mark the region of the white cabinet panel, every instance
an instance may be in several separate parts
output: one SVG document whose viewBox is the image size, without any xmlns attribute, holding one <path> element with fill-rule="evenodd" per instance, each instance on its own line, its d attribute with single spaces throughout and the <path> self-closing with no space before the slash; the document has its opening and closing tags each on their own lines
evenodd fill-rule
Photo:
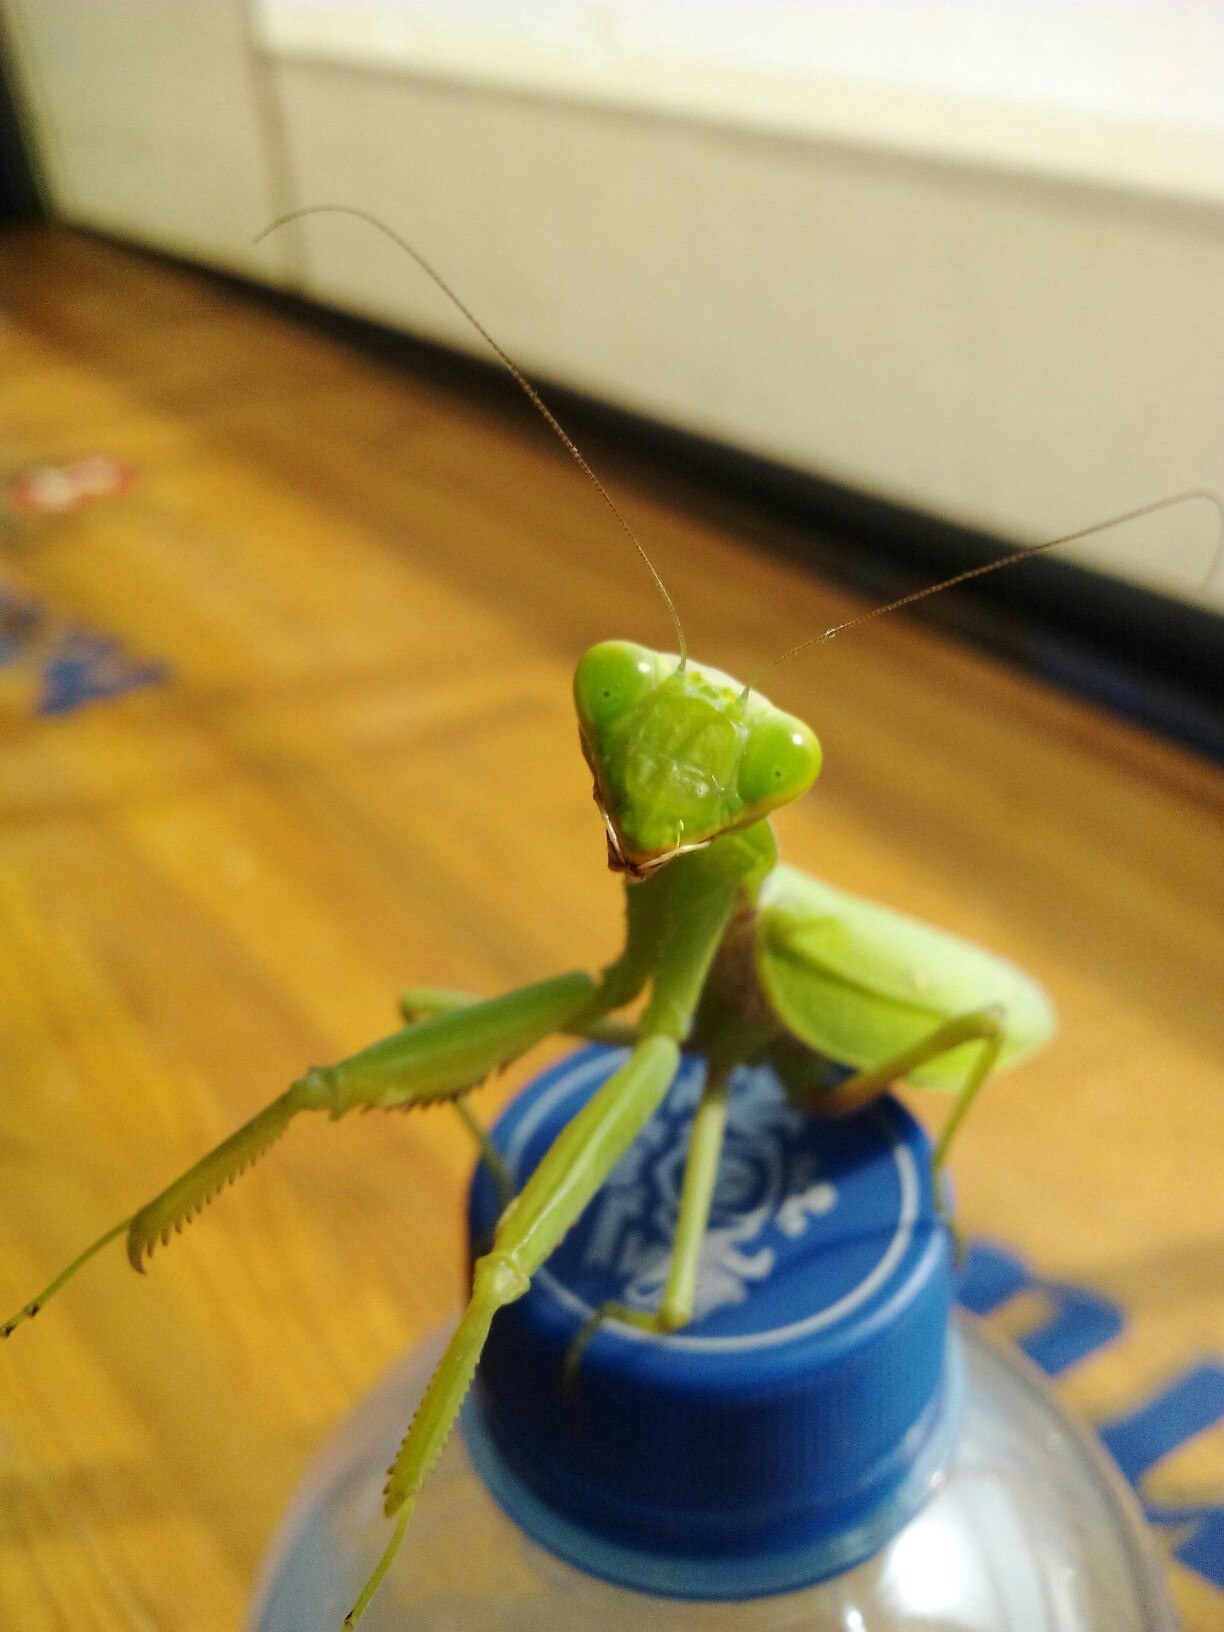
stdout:
<svg viewBox="0 0 1224 1632">
<path fill-rule="evenodd" d="M 1016 94 L 969 106 L 968 83 L 936 84 L 916 47 L 904 73 L 858 81 L 814 34 L 808 59 L 719 58 L 695 2 L 463 0 L 51 0 L 3 0 L 51 192 L 65 216 L 265 278 L 297 277 L 318 297 L 478 351 L 479 345 L 403 256 L 359 223 L 317 217 L 252 249 L 253 234 L 291 204 L 361 205 L 410 236 L 528 368 L 645 415 L 919 509 L 1025 541 L 1064 532 L 1181 489 L 1224 485 L 1224 114 L 1212 118 L 1216 63 L 1186 43 L 1212 19 L 1189 13 L 1165 52 L 1186 70 L 1173 88 L 1162 56 L 1145 78 L 1117 79 L 1126 104 L 1096 105 L 1097 34 L 1063 65 L 1061 107 L 1039 107 L 1017 78 L 1023 58 L 990 57 Z M 1217 524 L 1206 504 L 1164 514 L 1066 553 L 1194 600 L 1213 552 Z M 722 16 L 783 39 L 791 7 L 737 3 Z M 892 0 L 871 0 L 879 42 L 893 41 Z M 1206 593 L 1224 610 L 1224 569 Z M 1125 123 L 1141 104 L 1153 124 Z M 1098 7 L 1094 28 L 1118 29 Z"/>
<path fill-rule="evenodd" d="M 1184 488 L 1224 486 L 1224 217 L 1218 212 L 792 137 L 428 77 L 285 59 L 274 70 L 296 200 L 362 205 L 405 234 L 449 277 L 504 344 L 531 369 L 666 422 L 958 521 L 1025 541 L 1069 531 Z M 357 222 L 319 217 L 304 224 L 307 285 L 322 298 L 477 350 L 479 345 L 404 257 Z M 1193 600 L 1212 557 L 1218 524 L 1207 504 L 1162 514 L 1066 554 Z M 1209 594 L 1224 609 L 1224 571 Z"/>
<path fill-rule="evenodd" d="M 275 117 L 250 40 L 245 0 L 4 0 L 5 16 L 25 101 L 32 117 L 41 170 L 55 207 L 65 217 L 219 264 L 266 272 L 288 253 L 285 245 L 253 256 L 249 240 L 282 206 L 275 185 L 275 146 L 269 146 L 267 124 Z"/>
</svg>

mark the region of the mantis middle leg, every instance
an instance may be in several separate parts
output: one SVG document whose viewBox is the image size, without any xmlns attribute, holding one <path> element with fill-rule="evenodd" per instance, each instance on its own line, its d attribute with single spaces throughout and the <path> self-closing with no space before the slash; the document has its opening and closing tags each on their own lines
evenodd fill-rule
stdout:
<svg viewBox="0 0 1224 1632">
<path fill-rule="evenodd" d="M 691 1321 L 701 1249 L 710 1213 L 725 1127 L 727 1084 L 731 1067 L 711 1067 L 694 1120 L 687 1154 L 670 1267 L 660 1304 L 653 1312 L 610 1301 L 594 1312 L 577 1336 L 566 1359 L 566 1382 L 573 1386 L 586 1348 L 604 1321 L 615 1320 L 658 1334 L 676 1331 Z M 932 1166 L 939 1173 L 954 1135 L 995 1064 L 1004 1037 L 999 1011 L 988 1009 L 957 1018 L 879 1066 L 857 1073 L 837 1088 L 814 1097 L 804 1106 L 820 1115 L 836 1116 L 853 1113 L 884 1093 L 898 1078 L 966 1042 L 981 1041 L 983 1047 L 956 1095 L 954 1106 L 933 1152 Z"/>
<path fill-rule="evenodd" d="M 503 1212 L 513 1199 L 514 1188 L 511 1174 L 500 1152 L 493 1143 L 487 1131 L 470 1108 L 465 1097 L 457 1097 L 451 1102 L 460 1121 L 476 1145 L 480 1160 L 489 1171 L 498 1194 L 500 1207 Z"/>
<path fill-rule="evenodd" d="M 949 1231 L 958 1263 L 964 1257 L 965 1243 L 960 1230 L 947 1208 L 940 1176 L 952 1142 L 977 1095 L 994 1068 L 1005 1040 L 1004 1016 L 1001 1009 L 991 1006 L 948 1020 L 918 1042 L 876 1066 L 858 1072 L 834 1088 L 803 1096 L 804 1108 L 817 1115 L 834 1117 L 853 1113 L 888 1091 L 891 1085 L 931 1061 L 966 1043 L 980 1042 L 980 1052 L 955 1093 L 953 1107 L 935 1143 L 931 1157 L 936 1212 Z"/>
<path fill-rule="evenodd" d="M 730 1063 L 710 1066 L 690 1132 L 668 1273 L 659 1306 L 651 1312 L 613 1301 L 601 1305 L 586 1321 L 573 1342 L 565 1359 L 565 1384 L 573 1388 L 587 1347 L 605 1321 L 614 1320 L 657 1334 L 673 1333 L 692 1320 L 702 1244 L 710 1216 L 725 1131 L 728 1085 L 732 1067 Z"/>
</svg>

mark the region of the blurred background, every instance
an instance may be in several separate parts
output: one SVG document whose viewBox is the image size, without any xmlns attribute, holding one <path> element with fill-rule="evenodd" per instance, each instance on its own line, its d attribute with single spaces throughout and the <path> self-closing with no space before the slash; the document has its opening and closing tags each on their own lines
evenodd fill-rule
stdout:
<svg viewBox="0 0 1224 1632">
<path fill-rule="evenodd" d="M 813 3 L 808 0 L 447 0 L 5 0 L 9 111 L 5 188 L 11 209 L 37 195 L 61 218 L 250 277 L 469 351 L 481 344 L 395 250 L 350 223 L 312 218 L 253 245 L 259 228 L 292 208 L 330 202 L 365 208 L 414 237 L 529 370 L 685 441 L 685 453 L 929 574 L 980 560 L 994 543 L 1056 536 L 1186 488 L 1224 488 L 1224 235 L 1224 17 L 1217 6 L 1152 0 L 1050 7 L 1035 0 Z M 1058 559 L 981 585 L 984 596 L 1062 629 L 1047 645 L 1032 622 L 992 628 L 1031 662 L 1218 752 L 1219 722 L 1196 706 L 1217 681 L 1224 570 L 1211 571 L 1219 524 L 1204 505 L 1191 505 L 1068 546 Z M 32 195 L 12 143 L 16 119 L 38 188 Z"/>
<path fill-rule="evenodd" d="M 701 659 L 747 676 L 794 642 L 935 579 L 1184 491 L 1224 493 L 1224 7 L 1187 0 L 939 0 L 0 0 L 0 1308 L 9 1308 L 299 1074 L 391 1030 L 404 984 L 499 990 L 612 955 L 620 914 L 567 694 L 583 646 L 610 635 L 668 644 L 667 616 L 615 521 L 471 332 L 404 254 L 362 220 L 316 213 L 254 240 L 286 212 L 326 203 L 369 211 L 424 253 L 539 384 L 650 549 Z M 777 821 L 789 861 L 1010 955 L 1050 987 L 1061 1035 L 982 1098 L 952 1165 L 972 1251 L 965 1300 L 1022 1341 L 1072 1406 L 1100 1426 L 1155 1522 L 1188 1632 L 1216 1632 L 1224 1614 L 1224 574 L 1216 506 L 1199 496 L 870 624 L 770 674 L 769 693 L 820 732 L 826 766 L 812 795 Z M 461 1295 L 460 1201 L 471 1153 L 451 1119 L 363 1117 L 295 1133 L 140 1280 L 107 1255 L 0 1355 L 0 1622 L 26 1631 L 240 1625 L 275 1519 L 336 1418 Z M 474 1096 L 492 1116 L 522 1072 Z"/>
</svg>

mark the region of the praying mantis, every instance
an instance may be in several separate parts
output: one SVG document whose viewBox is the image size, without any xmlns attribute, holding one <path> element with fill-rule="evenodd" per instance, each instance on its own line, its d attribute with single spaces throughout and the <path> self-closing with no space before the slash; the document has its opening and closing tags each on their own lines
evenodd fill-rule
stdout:
<svg viewBox="0 0 1224 1632">
<path fill-rule="evenodd" d="M 600 972 L 571 971 L 487 1000 L 425 987 L 404 994 L 405 1027 L 336 1064 L 312 1069 L 164 1191 L 98 1239 L 0 1329 L 7 1338 L 111 1241 L 126 1233 L 128 1259 L 135 1269 L 274 1143 L 296 1116 L 453 1103 L 536 1044 L 558 1033 L 627 1042 L 628 1058 L 567 1125 L 517 1195 L 508 1195 L 490 1245 L 474 1266 L 470 1299 L 389 1470 L 384 1506 L 393 1527 L 387 1548 L 344 1623 L 356 1626 L 395 1557 L 420 1490 L 456 1420 L 497 1310 L 519 1298 L 666 1096 L 685 1048 L 705 1059 L 705 1079 L 690 1135 L 671 1261 L 657 1310 L 606 1305 L 577 1336 L 567 1364 L 573 1372 L 599 1323 L 613 1319 L 666 1335 L 690 1320 L 735 1067 L 768 1064 L 798 1104 L 821 1117 L 851 1114 L 901 1081 L 951 1092 L 954 1104 L 931 1154 L 937 1173 L 975 1097 L 993 1073 L 1034 1053 L 1053 1033 L 1053 1013 L 1041 987 L 1016 967 L 974 945 L 810 878 L 779 861 L 770 816 L 811 789 L 822 765 L 818 738 L 803 721 L 774 707 L 757 688 L 689 658 L 680 619 L 652 562 L 575 446 L 513 362 L 415 249 L 395 238 L 476 327 L 593 482 L 646 563 L 674 623 L 677 651 L 664 653 L 623 639 L 600 642 L 580 658 L 573 687 L 581 750 L 592 775 L 610 865 L 624 880 L 625 931 L 621 952 Z M 871 618 L 964 579 L 1202 494 L 1187 493 L 999 559 L 821 633 L 783 655 L 779 662 Z M 633 1022 L 612 1017 L 644 999 Z"/>
</svg>

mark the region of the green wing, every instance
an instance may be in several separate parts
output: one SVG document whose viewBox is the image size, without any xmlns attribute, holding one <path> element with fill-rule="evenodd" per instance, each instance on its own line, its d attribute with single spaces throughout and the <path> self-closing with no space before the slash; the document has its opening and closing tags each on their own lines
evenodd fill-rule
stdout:
<svg viewBox="0 0 1224 1632">
<path fill-rule="evenodd" d="M 815 1050 L 858 1070 L 876 1065 L 919 1040 L 944 1020 L 993 1004 L 1004 1010 L 1007 1037 L 998 1064 L 1009 1065 L 1048 1041 L 1056 1024 L 1044 990 L 1014 965 L 976 946 L 885 907 L 845 893 L 780 863 L 769 876 L 761 892 L 756 939 L 757 971 L 770 1003 L 786 1027 Z M 960 1083 L 978 1045 L 967 1045 L 921 1067 L 910 1079 L 916 1084 L 952 1088 Z"/>
</svg>

